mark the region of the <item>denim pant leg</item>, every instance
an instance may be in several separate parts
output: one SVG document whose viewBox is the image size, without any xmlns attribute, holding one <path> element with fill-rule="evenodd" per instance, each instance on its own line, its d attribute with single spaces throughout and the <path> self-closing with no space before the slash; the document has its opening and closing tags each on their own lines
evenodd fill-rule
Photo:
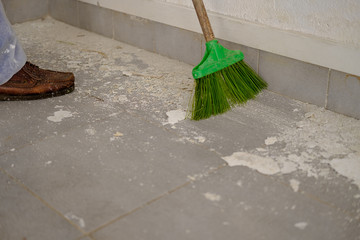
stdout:
<svg viewBox="0 0 360 240">
<path fill-rule="evenodd" d="M 0 1 L 0 85 L 6 82 L 25 65 L 26 61 L 26 56 L 16 37 L 6 16 L 1 0 Z"/>
</svg>

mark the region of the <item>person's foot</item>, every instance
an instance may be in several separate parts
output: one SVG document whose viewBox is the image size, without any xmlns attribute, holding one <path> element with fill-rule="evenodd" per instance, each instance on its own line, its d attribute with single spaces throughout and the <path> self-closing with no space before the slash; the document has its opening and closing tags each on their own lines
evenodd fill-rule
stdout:
<svg viewBox="0 0 360 240">
<path fill-rule="evenodd" d="M 40 68 L 30 62 L 26 62 L 25 66 L 10 79 L 9 81 L 2 85 L 0 85 L 0 100 L 3 101 L 30 100 L 40 99 L 44 98 L 53 97 L 66 94 L 72 92 L 74 89 L 74 83 L 75 79 L 73 73 L 61 72 L 46 70 Z"/>
</svg>

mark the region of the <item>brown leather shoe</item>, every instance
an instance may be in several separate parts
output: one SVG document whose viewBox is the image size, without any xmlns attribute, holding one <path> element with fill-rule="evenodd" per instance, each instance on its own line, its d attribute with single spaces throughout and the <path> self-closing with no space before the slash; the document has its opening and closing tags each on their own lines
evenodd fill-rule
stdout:
<svg viewBox="0 0 360 240">
<path fill-rule="evenodd" d="M 25 66 L 10 79 L 9 81 L 2 85 L 0 85 L 0 100 L 3 101 L 30 100 L 40 99 L 44 98 L 53 97 L 66 94 L 72 92 L 74 89 L 74 83 L 75 79 L 73 73 L 67 73 L 41 69 L 37 66 L 28 62 L 26 62 Z"/>
</svg>

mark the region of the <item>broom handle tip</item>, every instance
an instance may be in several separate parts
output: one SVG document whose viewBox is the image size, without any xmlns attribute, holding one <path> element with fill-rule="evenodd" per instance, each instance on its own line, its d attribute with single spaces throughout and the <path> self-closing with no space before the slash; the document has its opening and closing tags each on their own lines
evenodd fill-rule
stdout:
<svg viewBox="0 0 360 240">
<path fill-rule="evenodd" d="M 212 29 L 209 19 L 207 14 L 206 9 L 202 0 L 192 0 L 195 9 L 201 26 L 206 42 L 208 42 L 215 39 L 215 36 Z"/>
</svg>

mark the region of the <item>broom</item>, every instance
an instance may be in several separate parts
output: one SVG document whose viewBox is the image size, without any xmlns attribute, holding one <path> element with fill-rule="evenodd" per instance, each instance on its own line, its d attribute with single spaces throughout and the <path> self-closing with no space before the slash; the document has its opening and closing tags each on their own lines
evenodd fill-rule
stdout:
<svg viewBox="0 0 360 240">
<path fill-rule="evenodd" d="M 234 105 L 244 103 L 248 100 L 253 98 L 263 89 L 267 87 L 267 83 L 258 76 L 253 69 L 246 64 L 243 60 L 244 56 L 242 52 L 238 50 L 229 50 L 220 45 L 216 39 L 212 30 L 203 1 L 201 0 L 192 0 L 206 41 L 206 50 L 202 61 L 193 69 L 192 73 L 195 80 L 195 92 L 192 101 L 191 119 L 198 120 L 208 118 L 212 115 L 216 115 L 226 112 Z"/>
</svg>

